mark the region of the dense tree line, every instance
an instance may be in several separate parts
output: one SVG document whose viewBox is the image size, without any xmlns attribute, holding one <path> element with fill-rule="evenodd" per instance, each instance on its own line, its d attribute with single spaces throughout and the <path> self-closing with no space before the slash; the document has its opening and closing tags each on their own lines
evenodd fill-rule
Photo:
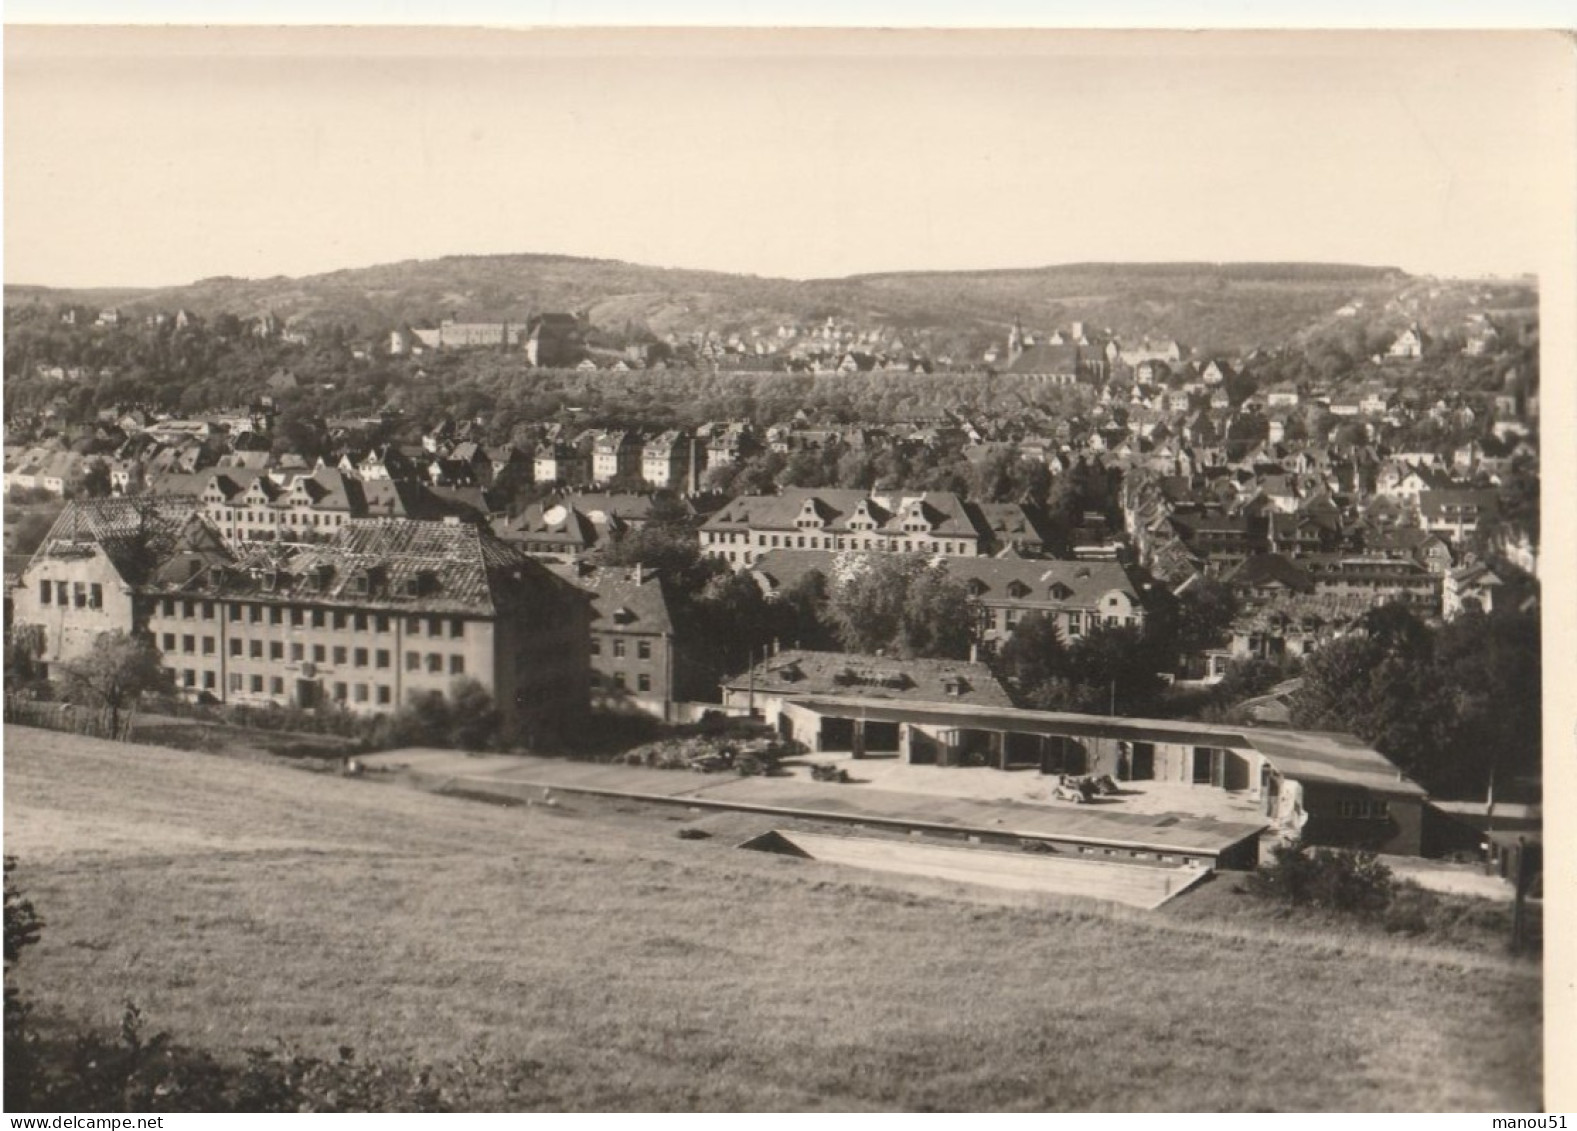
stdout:
<svg viewBox="0 0 1577 1131">
<path fill-rule="evenodd" d="M 1541 631 L 1537 611 L 1470 612 L 1434 628 L 1426 625 L 1402 605 L 1379 608 L 1365 618 L 1361 630 L 1337 640 L 1306 661 L 1301 689 L 1293 700 L 1293 722 L 1301 727 L 1349 732 L 1374 745 L 1431 791 L 1446 797 L 1483 798 L 1493 776 L 1505 790 L 1516 778 L 1538 774 L 1542 755 Z"/>
<path fill-rule="evenodd" d="M 446 417 L 487 419 L 490 440 L 507 443 L 517 427 L 557 418 L 571 407 L 588 426 L 692 427 L 710 419 L 745 419 L 762 426 L 788 421 L 802 408 L 831 423 L 913 419 L 945 410 L 1054 417 L 1087 398 L 1087 392 L 1049 388 L 1023 378 L 979 374 L 918 374 L 875 372 L 850 374 L 732 373 L 705 366 L 614 372 L 532 370 L 521 351 L 474 350 L 430 353 L 422 357 L 389 357 L 379 341 L 358 346 L 356 325 L 318 326 L 309 346 L 253 335 L 233 317 L 182 328 L 127 323 L 114 328 L 63 325 L 54 312 L 30 307 L 10 307 L 5 342 L 8 414 L 37 411 L 63 395 L 69 420 L 90 421 L 98 410 L 137 404 L 180 413 L 230 406 L 269 391 L 268 378 L 287 371 L 298 388 L 275 390 L 277 398 L 317 417 L 368 415 L 395 409 L 422 426 Z M 82 376 L 63 383 L 38 375 L 40 365 L 82 370 Z"/>
</svg>

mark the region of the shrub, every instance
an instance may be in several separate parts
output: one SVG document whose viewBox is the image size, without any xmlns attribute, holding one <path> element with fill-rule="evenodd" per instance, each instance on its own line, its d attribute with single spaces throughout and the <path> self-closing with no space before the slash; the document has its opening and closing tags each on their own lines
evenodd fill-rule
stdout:
<svg viewBox="0 0 1577 1131">
<path fill-rule="evenodd" d="M 4 1043 L 5 1056 L 4 1105 L 7 1111 L 16 1111 L 27 1106 L 32 1097 L 29 1084 L 34 1071 L 27 1025 L 30 1008 L 13 982 L 13 971 L 24 949 L 38 942 L 44 923 L 38 916 L 31 902 L 24 897 L 14 883 L 15 858 L 8 856 L 4 858 Z"/>
<path fill-rule="evenodd" d="M 405 705 L 391 715 L 380 716 L 372 722 L 368 740 L 373 747 L 388 748 L 407 746 L 447 747 L 475 751 L 491 749 L 501 744 L 501 720 L 491 695 L 474 679 L 455 680 L 448 697 L 436 690 L 413 696 Z"/>
<path fill-rule="evenodd" d="M 1293 905 L 1342 912 L 1382 912 L 1391 902 L 1396 886 L 1391 870 L 1370 851 L 1329 848 L 1311 849 L 1300 841 L 1274 848 L 1270 863 L 1262 866 L 1250 879 L 1250 889 L 1261 895 Z"/>
<path fill-rule="evenodd" d="M 499 743 L 501 719 L 491 694 L 473 677 L 454 681 L 449 693 L 450 741 L 460 749 L 479 751 L 491 748 Z"/>
<path fill-rule="evenodd" d="M 60 1043 L 29 1041 L 27 1061 L 13 1061 L 14 1047 L 7 1045 L 7 1102 L 10 1107 L 13 1071 L 21 1066 L 24 1076 L 16 1083 L 28 1105 L 36 1109 L 99 1112 L 301 1112 L 450 1111 L 444 1092 L 430 1072 L 401 1063 L 360 1063 L 350 1047 L 340 1047 L 336 1059 L 324 1060 L 286 1048 L 250 1050 L 242 1063 L 220 1061 L 208 1052 L 177 1043 L 166 1032 L 146 1036 L 140 1010 L 128 1002 L 117 1034 L 111 1037 L 96 1033 L 79 1033 Z"/>
</svg>

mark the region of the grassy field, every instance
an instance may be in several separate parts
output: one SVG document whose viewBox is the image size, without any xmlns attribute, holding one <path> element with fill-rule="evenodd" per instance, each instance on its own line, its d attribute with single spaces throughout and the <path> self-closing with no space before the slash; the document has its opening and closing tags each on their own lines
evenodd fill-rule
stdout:
<svg viewBox="0 0 1577 1131">
<path fill-rule="evenodd" d="M 367 1056 L 519 1063 L 516 1104 L 549 1109 L 1531 1109 L 1540 1103 L 1539 968 L 1496 956 L 1205 914 L 1164 914 L 843 871 L 829 864 L 734 851 L 729 816 L 709 818 L 712 840 L 679 840 L 678 819 L 614 805 L 508 808 L 264 763 L 5 728 L 5 852 L 20 856 L 19 880 L 48 923 L 42 943 L 24 955 L 20 984 L 48 1018 L 112 1026 L 126 998 L 179 1040 L 229 1054 L 280 1037 L 317 1054 L 348 1043 Z"/>
</svg>

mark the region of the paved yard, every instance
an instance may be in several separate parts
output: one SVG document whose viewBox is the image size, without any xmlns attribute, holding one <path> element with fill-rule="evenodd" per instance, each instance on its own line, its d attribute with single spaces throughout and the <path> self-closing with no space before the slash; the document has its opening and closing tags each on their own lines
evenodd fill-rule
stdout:
<svg viewBox="0 0 1577 1131">
<path fill-rule="evenodd" d="M 1168 786 L 1095 801 L 1085 805 L 1049 800 L 1049 782 L 1038 774 L 974 768 L 906 767 L 864 759 L 849 768 L 862 775 L 877 765 L 891 772 L 861 777 L 856 785 L 812 781 L 807 764 L 795 767 L 789 776 L 762 778 L 522 756 L 471 756 L 442 751 L 406 750 L 370 756 L 369 766 L 410 773 L 424 786 L 487 793 L 529 801 L 550 795 L 554 789 L 596 791 L 625 796 L 699 801 L 715 804 L 943 826 L 1008 835 L 1060 838 L 1110 845 L 1122 852 L 1139 845 L 1155 850 L 1214 854 L 1254 834 L 1263 824 L 1254 810 L 1226 809 L 1227 819 L 1198 814 L 1199 802 L 1215 791 Z M 946 784 L 976 789 L 944 790 Z M 1018 791 L 1001 787 L 1022 782 Z"/>
<path fill-rule="evenodd" d="M 1004 771 L 986 767 L 948 767 L 908 764 L 896 757 L 869 757 L 857 760 L 845 753 L 821 753 L 794 760 L 789 767 L 795 775 L 810 779 L 809 763 L 832 763 L 843 767 L 852 778 L 878 789 L 988 801 L 1043 803 L 1054 808 L 1081 808 L 1070 803 L 1051 800 L 1055 779 L 1028 767 Z M 1101 807 L 1123 812 L 1151 815 L 1185 813 L 1234 822 L 1264 823 L 1259 803 L 1246 794 L 1233 794 L 1212 787 L 1170 782 L 1145 781 L 1123 783 L 1120 796 L 1101 799 Z"/>
</svg>

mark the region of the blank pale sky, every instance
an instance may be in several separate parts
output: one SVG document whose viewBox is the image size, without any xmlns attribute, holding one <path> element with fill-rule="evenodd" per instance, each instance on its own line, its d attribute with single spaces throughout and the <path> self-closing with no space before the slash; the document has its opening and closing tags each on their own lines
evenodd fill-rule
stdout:
<svg viewBox="0 0 1577 1131">
<path fill-rule="evenodd" d="M 170 285 L 212 275 L 294 275 L 453 253 L 553 252 L 802 278 L 895 269 L 1029 266 L 1087 260 L 1316 260 L 1384 264 L 1447 275 L 1535 271 L 1546 256 L 1550 211 L 1573 203 L 1551 192 L 1548 161 L 1569 158 L 1570 44 L 1542 33 L 1242 34 L 519 32 L 204 29 L 9 29 L 5 33 L 5 281 L 61 285 Z"/>
</svg>

